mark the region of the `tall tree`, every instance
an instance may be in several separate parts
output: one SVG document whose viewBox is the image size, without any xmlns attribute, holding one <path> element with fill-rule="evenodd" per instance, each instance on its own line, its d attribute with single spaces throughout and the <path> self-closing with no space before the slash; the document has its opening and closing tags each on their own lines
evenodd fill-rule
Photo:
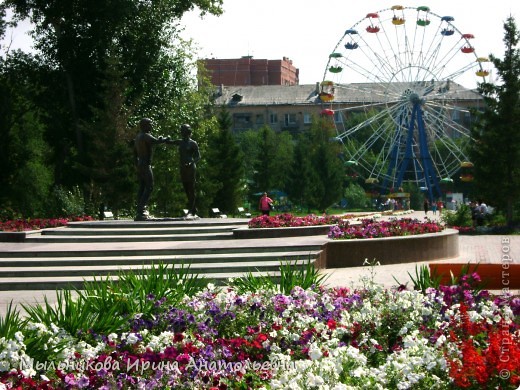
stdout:
<svg viewBox="0 0 520 390">
<path fill-rule="evenodd" d="M 68 185 L 81 184 L 90 189 L 101 169 L 99 156 L 117 155 L 120 142 L 98 142 L 106 139 L 108 134 L 121 134 L 121 118 L 127 118 L 126 128 L 131 128 L 143 116 L 153 117 L 155 123 L 164 125 L 173 132 L 179 121 L 195 123 L 201 106 L 198 102 L 192 104 L 188 100 L 196 95 L 197 86 L 190 73 L 188 46 L 179 38 L 178 20 L 185 12 L 197 7 L 203 13 L 220 14 L 222 0 L 159 0 L 155 1 L 125 0 L 104 1 L 95 0 L 3 0 L 0 12 L 6 7 L 12 8 L 16 18 L 29 18 L 34 25 L 33 39 L 44 63 L 50 70 L 45 92 L 47 99 L 39 104 L 46 110 L 46 138 L 54 148 L 55 182 Z M 114 113 L 103 113 L 107 108 L 107 96 L 118 87 L 122 99 L 119 114 L 118 123 L 114 122 Z M 118 69 L 117 78 L 111 70 L 114 66 Z M 110 115 L 113 124 L 108 125 Z"/>
<path fill-rule="evenodd" d="M 263 192 L 273 189 L 275 174 L 275 168 L 277 138 L 273 129 L 268 126 L 264 126 L 258 130 L 259 143 L 258 144 L 258 154 L 256 158 L 254 170 L 254 192 Z"/>
<path fill-rule="evenodd" d="M 275 156 L 273 162 L 273 178 L 272 187 L 280 190 L 287 191 L 289 176 L 290 176 L 291 166 L 294 156 L 294 141 L 292 136 L 288 131 L 283 131 L 276 134 L 276 141 L 274 153 Z"/>
<path fill-rule="evenodd" d="M 341 148 L 341 144 L 335 141 L 334 134 L 334 128 L 329 118 L 321 118 L 313 123 L 315 124 L 311 129 L 312 147 L 311 158 L 313 169 L 316 173 L 318 181 L 314 187 L 315 190 L 313 194 L 314 207 L 323 212 L 334 203 L 340 200 L 343 192 L 343 183 L 344 171 L 343 164 L 340 158 Z"/>
<path fill-rule="evenodd" d="M 309 157 L 311 153 L 311 143 L 309 135 L 306 131 L 300 135 L 294 149 L 294 156 L 290 166 L 288 181 L 286 188 L 289 198 L 295 203 L 310 210 L 310 205 L 317 202 L 312 201 L 313 188 L 318 181 L 317 174 L 313 169 L 311 160 Z"/>
<path fill-rule="evenodd" d="M 19 217 L 18 212 L 27 217 L 45 216 L 46 203 L 52 183 L 52 169 L 49 165 L 49 160 L 51 149 L 44 139 L 46 116 L 45 111 L 38 107 L 37 102 L 41 101 L 45 88 L 43 82 L 46 75 L 46 70 L 38 60 L 19 51 L 10 53 L 5 59 L 0 59 L 0 164 L 1 168 L 0 173 L 0 209 L 4 212 L 11 210 L 10 215 L 0 216 L 6 218 Z"/>
<path fill-rule="evenodd" d="M 483 112 L 477 113 L 478 119 L 476 125 L 472 131 L 472 139 L 471 157 L 475 168 L 475 181 L 479 192 L 488 202 L 504 212 L 509 226 L 513 226 L 514 206 L 519 204 L 520 193 L 520 53 L 518 46 L 520 35 L 513 17 L 509 17 L 504 24 L 504 38 L 505 50 L 503 59 L 490 54 L 490 59 L 497 70 L 497 84 L 485 83 L 478 85 L 479 92 L 483 94 L 486 106 Z"/>
<path fill-rule="evenodd" d="M 245 186 L 243 156 L 242 152 L 235 139 L 231 131 L 232 123 L 231 117 L 228 111 L 223 108 L 220 112 L 218 118 L 219 130 L 210 137 L 206 161 L 211 168 L 209 180 L 215 183 L 219 183 L 219 187 L 214 197 L 213 202 L 214 206 L 219 208 L 223 212 L 229 214 L 236 213 L 237 207 L 241 205 Z"/>
</svg>

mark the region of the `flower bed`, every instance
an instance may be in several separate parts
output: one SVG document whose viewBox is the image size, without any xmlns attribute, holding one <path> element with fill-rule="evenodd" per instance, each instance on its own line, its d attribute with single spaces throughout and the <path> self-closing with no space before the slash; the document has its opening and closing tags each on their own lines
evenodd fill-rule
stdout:
<svg viewBox="0 0 520 390">
<path fill-rule="evenodd" d="M 485 292 L 477 292 L 466 284 L 427 290 L 423 292 L 403 289 L 387 290 L 368 282 L 363 289 L 331 288 L 300 289 L 296 286 L 289 295 L 263 290 L 240 295 L 233 289 L 216 290 L 211 286 L 191 297 L 186 297 L 175 307 L 164 305 L 164 299 L 151 295 L 147 297 L 156 308 L 155 316 L 145 317 L 135 312 L 120 332 L 108 334 L 83 333 L 72 336 L 62 329 L 31 323 L 11 340 L 0 338 L 0 381 L 8 388 L 65 389 L 161 389 L 168 388 L 191 389 L 433 389 L 459 388 L 474 389 L 490 388 L 515 389 L 520 385 L 520 299 L 504 296 L 493 299 Z M 20 366 L 22 361 L 28 364 L 27 347 L 36 337 L 45 343 L 48 360 Z M 61 352 L 51 353 L 59 345 Z"/>
<path fill-rule="evenodd" d="M 63 218 L 41 219 L 42 218 L 28 219 L 23 219 L 11 220 L 3 222 L 0 222 L 0 231 L 7 232 L 19 232 L 26 231 L 39 230 L 47 228 L 53 228 L 58 227 L 65 226 L 71 221 L 89 221 L 94 219 L 89 216 L 74 216 L 76 217 Z"/>
<path fill-rule="evenodd" d="M 37 234 L 40 229 L 53 228 L 65 226 L 72 221 L 90 221 L 95 219 L 89 216 L 74 216 L 76 217 L 47 219 L 22 219 L 0 222 L 0 242 L 23 242 L 28 234 Z"/>
<path fill-rule="evenodd" d="M 310 215 L 303 217 L 298 217 L 288 213 L 280 214 L 279 215 L 271 216 L 264 215 L 253 218 L 248 222 L 248 227 L 252 229 L 265 228 L 295 227 L 330 225 L 338 223 L 343 219 L 354 218 L 354 215 L 345 215 L 341 216 L 327 215 L 322 216 Z"/>
<path fill-rule="evenodd" d="M 376 221 L 372 219 L 363 219 L 360 224 L 353 225 L 348 221 L 341 221 L 335 226 L 331 227 L 328 237 L 332 239 L 366 239 L 371 238 L 394 237 L 433 233 L 441 232 L 444 228 L 440 223 L 430 221 L 422 222 L 416 219 L 406 218 L 387 221 Z"/>
</svg>

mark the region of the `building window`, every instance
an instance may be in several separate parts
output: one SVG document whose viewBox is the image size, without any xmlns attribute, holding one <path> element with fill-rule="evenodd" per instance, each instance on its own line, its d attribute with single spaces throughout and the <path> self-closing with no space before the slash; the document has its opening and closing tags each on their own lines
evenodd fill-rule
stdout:
<svg viewBox="0 0 520 390">
<path fill-rule="evenodd" d="M 296 124 L 296 114 L 291 113 L 289 114 L 285 114 L 284 120 L 285 126 L 291 126 Z"/>
<path fill-rule="evenodd" d="M 242 114 L 235 114 L 233 115 L 234 123 L 234 127 L 237 129 L 245 129 L 252 128 L 252 125 L 251 114 L 244 114 L 240 113 Z"/>
<path fill-rule="evenodd" d="M 454 122 L 460 123 L 461 121 L 461 113 L 458 109 L 454 109 L 452 114 L 452 118 Z"/>
<path fill-rule="evenodd" d="M 343 119 L 342 112 L 340 111 L 335 111 L 334 114 L 334 119 L 335 123 L 343 123 Z"/>
<path fill-rule="evenodd" d="M 278 121 L 277 114 L 275 113 L 271 113 L 269 116 L 269 120 L 270 124 L 276 124 Z"/>
<path fill-rule="evenodd" d="M 312 117 L 310 113 L 304 113 L 303 118 L 304 124 L 311 124 L 312 122 Z"/>
<path fill-rule="evenodd" d="M 264 116 L 260 114 L 257 114 L 256 117 L 256 124 L 260 124 L 260 125 L 264 123 Z"/>
</svg>

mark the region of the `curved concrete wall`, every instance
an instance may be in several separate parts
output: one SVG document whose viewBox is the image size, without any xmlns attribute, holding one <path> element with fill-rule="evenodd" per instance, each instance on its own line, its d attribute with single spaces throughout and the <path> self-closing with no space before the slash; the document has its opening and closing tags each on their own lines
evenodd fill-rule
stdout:
<svg viewBox="0 0 520 390">
<path fill-rule="evenodd" d="M 289 227 L 277 228 L 241 228 L 233 230 L 233 237 L 237 239 L 273 238 L 288 237 L 305 236 L 324 235 L 326 239 L 332 225 L 317 225 L 315 226 Z"/>
<path fill-rule="evenodd" d="M 366 258 L 370 261 L 377 260 L 381 265 L 447 259 L 459 256 L 458 231 L 453 229 L 447 229 L 442 232 L 408 236 L 384 238 L 341 240 L 329 240 L 325 246 L 325 254 L 319 261 L 318 268 L 338 268 L 362 266 Z"/>
</svg>

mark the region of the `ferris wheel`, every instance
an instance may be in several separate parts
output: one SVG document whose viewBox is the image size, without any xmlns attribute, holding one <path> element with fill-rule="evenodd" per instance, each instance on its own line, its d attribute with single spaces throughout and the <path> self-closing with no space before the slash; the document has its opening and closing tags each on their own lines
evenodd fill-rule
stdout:
<svg viewBox="0 0 520 390">
<path fill-rule="evenodd" d="M 464 152 L 469 141 L 470 109 L 483 105 L 481 97 L 474 89 L 479 81 L 484 81 L 491 73 L 486 67 L 487 58 L 477 56 L 472 42 L 473 34 L 460 32 L 454 25 L 454 17 L 436 15 L 427 7 L 406 7 L 397 5 L 377 12 L 369 13 L 345 32 L 329 56 L 321 87 L 320 97 L 326 107 L 325 112 L 333 116 L 337 131 L 337 140 L 343 143 L 345 164 L 383 192 L 392 192 L 407 182 L 416 183 L 432 199 L 441 196 L 440 183 L 450 182 L 462 165 L 470 160 Z"/>
</svg>

